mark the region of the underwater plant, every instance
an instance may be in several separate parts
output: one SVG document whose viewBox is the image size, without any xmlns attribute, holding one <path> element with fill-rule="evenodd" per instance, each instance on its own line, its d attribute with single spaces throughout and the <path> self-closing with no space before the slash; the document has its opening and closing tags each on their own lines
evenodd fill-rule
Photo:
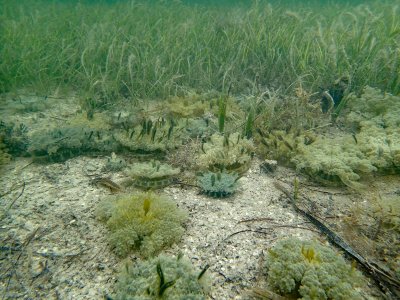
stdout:
<svg viewBox="0 0 400 300">
<path fill-rule="evenodd" d="M 208 99 L 210 95 L 203 96 L 198 94 L 192 94 L 182 97 L 175 96 L 167 99 L 165 103 L 161 103 L 161 107 L 165 112 L 165 114 L 173 118 L 196 118 L 201 117 L 207 112 L 211 111 L 213 104 L 214 99 Z"/>
<path fill-rule="evenodd" d="M 258 140 L 260 143 L 260 147 L 257 148 L 258 152 L 269 159 L 274 159 L 285 165 L 290 165 L 290 161 L 292 157 L 296 155 L 298 151 L 299 144 L 305 144 L 307 145 L 312 143 L 315 141 L 315 137 L 311 134 L 305 135 L 301 135 L 300 131 L 295 132 L 291 131 L 287 132 L 283 130 L 274 130 L 270 132 L 261 132 L 259 129 L 259 136 Z"/>
<path fill-rule="evenodd" d="M 378 170 L 362 152 L 354 141 L 353 136 L 347 135 L 342 137 L 326 138 L 322 136 L 318 138 L 310 145 L 298 144 L 296 154 L 289 161 L 295 165 L 297 170 L 303 171 L 309 175 L 312 179 L 327 185 L 339 185 L 343 183 L 348 186 L 353 187 L 357 187 L 356 183 L 362 175 L 368 175 Z"/>
<path fill-rule="evenodd" d="M 255 109 L 254 107 L 250 107 L 246 117 L 246 121 L 245 123 L 243 136 L 249 139 L 251 138 L 253 134 L 253 130 L 255 118 Z"/>
<path fill-rule="evenodd" d="M 188 7 L 182 3 L 174 5 L 174 10 L 164 3 L 135 4 L 135 9 L 130 9 L 130 3 L 115 6 L 101 5 L 91 18 L 83 20 L 93 9 L 89 3 L 75 4 L 60 2 L 50 7 L 34 1 L 21 0 L 10 3 L 2 18 L 2 55 L 0 91 L 26 88 L 47 90 L 54 87 L 68 88 L 72 86 L 84 96 L 90 109 L 114 104 L 116 99 L 146 99 L 174 95 L 190 86 L 197 90 L 221 89 L 221 77 L 224 82 L 235 81 L 234 92 L 240 92 L 265 86 L 275 86 L 286 89 L 301 78 L 313 87 L 321 86 L 346 71 L 352 73 L 352 87 L 358 88 L 368 83 L 396 93 L 400 90 L 398 71 L 398 42 L 395 38 L 399 24 L 392 2 L 376 2 L 360 7 L 356 5 L 349 7 L 342 3 L 311 5 L 296 5 L 297 12 L 289 16 L 288 10 L 294 9 L 291 4 L 275 3 L 259 3 L 250 7 L 227 7 L 224 18 L 220 18 L 220 7 Z M 156 34 L 147 28 L 159 19 L 161 13 L 164 17 L 157 28 L 161 43 L 155 43 Z M 343 24 L 343 19 L 350 16 L 355 25 L 349 28 Z M 37 11 L 41 18 L 36 20 L 29 19 L 31 11 Z M 101 27 L 111 23 L 116 25 L 105 32 Z M 315 19 L 321 17 L 325 22 L 315 25 Z M 81 46 L 65 49 L 65 45 L 76 45 Z M 65 22 L 70 22 L 71 27 L 65 28 Z M 138 49 L 150 50 L 139 54 Z M 78 12 L 74 15 L 69 14 L 73 10 Z M 309 76 L 315 80 L 305 80 Z"/>
<path fill-rule="evenodd" d="M 214 172 L 223 172 L 242 174 L 246 172 L 250 165 L 253 149 L 254 151 L 253 143 L 248 139 L 241 137 L 240 133 L 236 133 L 223 135 L 217 133 L 212 135 L 209 141 L 203 144 L 202 145 L 201 149 L 203 153 L 197 158 L 198 165 L 204 170 L 208 170 Z"/>
<path fill-rule="evenodd" d="M 198 183 L 200 187 L 202 192 L 207 195 L 212 197 L 219 198 L 227 197 L 231 195 L 236 192 L 238 186 L 237 181 L 239 177 L 236 173 L 216 172 L 218 173 L 211 172 L 207 172 L 198 177 Z"/>
<path fill-rule="evenodd" d="M 2 136 L 2 141 L 8 149 L 8 153 L 13 156 L 22 156 L 26 155 L 28 147 L 30 142 L 27 134 L 28 128 L 22 123 L 18 124 L 11 123 L 7 124 L 2 121 L 0 123 L 0 136 Z"/>
<path fill-rule="evenodd" d="M 227 111 L 227 106 L 228 96 L 221 96 L 218 101 L 218 128 L 220 133 L 223 134 L 225 126 L 226 115 Z"/>
<path fill-rule="evenodd" d="M 2 136 L 0 136 L 0 171 L 2 167 L 2 166 L 6 164 L 9 161 L 10 157 L 6 152 L 6 150 L 5 146 L 2 141 Z"/>
<path fill-rule="evenodd" d="M 214 119 L 210 116 L 204 116 L 203 118 L 189 119 L 186 120 L 186 124 L 185 129 L 190 139 L 191 138 L 206 138 L 217 132 L 218 129 L 216 125 L 213 121 Z"/>
<path fill-rule="evenodd" d="M 345 261 L 339 254 L 330 248 L 321 244 L 316 241 L 303 241 L 296 238 L 290 238 L 278 242 L 274 247 L 268 250 L 266 261 L 267 283 L 278 293 L 285 296 L 291 295 L 297 298 L 304 299 L 340 299 L 344 300 L 349 299 L 363 299 L 356 289 L 365 285 L 361 273 L 350 264 Z"/>
<path fill-rule="evenodd" d="M 126 167 L 127 165 L 126 161 L 122 158 L 117 157 L 117 155 L 113 152 L 109 158 L 108 156 L 107 162 L 103 168 L 102 170 L 107 172 L 109 171 L 116 172 L 120 171 Z"/>
<path fill-rule="evenodd" d="M 381 92 L 380 90 L 366 86 L 361 95 L 350 94 L 347 101 L 348 113 L 343 119 L 350 127 L 355 129 L 355 137 L 359 148 L 371 162 L 380 171 L 390 173 L 400 173 L 400 97 Z"/>
<path fill-rule="evenodd" d="M 174 168 L 167 164 L 163 164 L 158 161 L 153 160 L 149 162 L 139 163 L 132 164 L 131 168 L 127 172 L 128 175 L 134 179 L 134 185 L 146 189 L 156 189 L 164 187 L 169 185 L 173 182 L 175 178 L 180 172 L 180 168 Z"/>
<path fill-rule="evenodd" d="M 36 160 L 40 160 L 56 162 L 61 162 L 66 160 L 83 154 L 104 153 L 118 152 L 118 145 L 111 138 L 106 131 L 96 130 L 86 127 L 72 126 L 68 126 L 41 132 L 35 132 L 31 138 L 31 143 L 28 150 Z"/>
<path fill-rule="evenodd" d="M 273 158 L 308 174 L 312 179 L 328 185 L 336 185 L 342 183 L 348 186 L 355 187 L 360 186 L 356 182 L 362 177 L 377 171 L 385 173 L 400 173 L 400 97 L 387 94 L 370 87 L 366 87 L 360 97 L 350 93 L 344 100 L 347 107 L 342 111 L 340 120 L 348 126 L 348 132 L 342 132 L 331 135 L 327 133 L 317 136 L 309 132 L 273 130 L 269 132 L 264 132 L 259 129 L 257 139 L 263 146 L 258 149 L 261 153 L 269 158 Z"/>
<path fill-rule="evenodd" d="M 178 208 L 174 202 L 163 196 L 151 193 L 138 193 L 131 195 L 127 195 L 112 201 L 105 199 L 99 207 L 96 213 L 99 220 L 105 222 L 109 230 L 109 241 L 118 256 L 125 256 L 132 252 L 137 251 L 142 257 L 150 257 L 158 254 L 161 250 L 170 246 L 174 243 L 179 241 L 184 232 L 183 223 L 187 218 L 187 213 Z"/>
<path fill-rule="evenodd" d="M 189 259 L 180 255 L 177 257 L 162 255 L 136 264 L 131 263 L 127 263 L 125 267 L 120 274 L 117 286 L 116 300 L 131 299 L 153 300 L 154 299 L 177 300 L 205 300 L 210 284 L 206 272 L 208 265 L 202 270 L 195 270 Z"/>
<path fill-rule="evenodd" d="M 122 146 L 137 154 L 144 155 L 157 156 L 164 155 L 169 150 L 174 149 L 181 145 L 184 134 L 185 133 L 183 124 L 181 124 L 173 119 L 167 120 L 160 118 L 154 120 L 150 118 L 148 119 L 144 119 L 141 124 L 138 125 L 133 128 L 126 128 L 123 130 L 116 131 L 113 136 Z"/>
</svg>

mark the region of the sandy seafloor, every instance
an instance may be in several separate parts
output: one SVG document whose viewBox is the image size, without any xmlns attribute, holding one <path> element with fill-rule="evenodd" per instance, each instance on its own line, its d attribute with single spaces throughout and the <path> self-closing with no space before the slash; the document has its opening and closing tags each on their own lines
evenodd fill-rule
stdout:
<svg viewBox="0 0 400 300">
<path fill-rule="evenodd" d="M 107 228 L 95 218 L 95 211 L 99 202 L 112 193 L 104 187 L 91 184 L 91 179 L 87 174 L 109 177 L 118 184 L 127 179 L 123 172 L 105 173 L 101 170 L 107 161 L 107 157 L 82 157 L 72 158 L 64 163 L 46 164 L 31 163 L 31 158 L 18 158 L 5 167 L 0 183 L 1 194 L 13 191 L 1 197 L 1 206 L 5 207 L 17 199 L 0 224 L 0 236 L 2 251 L 0 263 L 0 299 L 104 299 L 106 295 L 112 296 L 119 269 L 124 265 L 125 261 L 114 254 L 107 243 Z M 290 188 L 296 175 L 294 171 L 280 166 L 273 175 L 260 172 L 260 158 L 254 158 L 251 168 L 240 180 L 240 190 L 228 199 L 213 199 L 201 194 L 196 188 L 177 185 L 166 188 L 162 191 L 175 201 L 179 207 L 189 212 L 189 218 L 185 225 L 186 231 L 180 243 L 164 252 L 175 255 L 182 251 L 198 269 L 210 264 L 208 272 L 212 283 L 209 299 L 247 299 L 247 292 L 253 287 L 264 285 L 263 265 L 266 252 L 276 241 L 289 236 L 314 239 L 326 242 L 325 238 L 310 224 L 295 212 L 281 192 L 272 183 L 278 181 Z M 343 219 L 352 213 L 353 206 L 362 202 L 366 199 L 343 188 L 326 188 L 313 184 L 300 176 L 303 185 L 302 192 L 309 197 L 314 215 L 318 216 L 336 232 L 345 238 L 350 233 L 343 230 Z M 53 117 L 68 117 L 79 108 L 74 102 L 61 104 L 52 106 L 44 112 L 3 114 L 6 121 L 23 122 L 30 128 L 46 128 L 46 122 L 61 122 Z M 398 177 L 388 182 L 383 178 L 374 182 L 375 188 L 390 191 L 399 187 Z M 362 292 L 366 299 L 380 299 L 379 293 L 371 279 L 368 288 Z M 127 259 L 140 261 L 133 253 Z M 24 182 L 25 186 L 23 193 L 17 198 Z"/>
</svg>

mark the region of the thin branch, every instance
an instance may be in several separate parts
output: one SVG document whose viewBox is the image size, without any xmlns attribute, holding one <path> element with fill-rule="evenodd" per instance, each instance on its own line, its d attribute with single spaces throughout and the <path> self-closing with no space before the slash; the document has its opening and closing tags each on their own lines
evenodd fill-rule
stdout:
<svg viewBox="0 0 400 300">
<path fill-rule="evenodd" d="M 26 184 L 24 180 L 22 187 L 22 189 L 19 195 L 13 200 L 9 206 L 6 211 L 7 214 L 8 212 L 19 198 L 21 197 L 25 189 Z"/>
<path fill-rule="evenodd" d="M 23 253 L 23 251 L 21 251 L 17 257 L 16 261 L 3 273 L 5 274 L 11 270 L 13 267 L 14 269 L 11 275 L 10 274 L 4 292 L 2 299 L 4 300 L 8 291 L 11 280 L 13 276 L 16 272 L 15 269 Z M 21 250 L 25 249 L 34 238 L 39 230 L 41 228 L 39 227 L 35 229 L 35 231 L 30 234 L 24 243 L 21 248 Z"/>
</svg>

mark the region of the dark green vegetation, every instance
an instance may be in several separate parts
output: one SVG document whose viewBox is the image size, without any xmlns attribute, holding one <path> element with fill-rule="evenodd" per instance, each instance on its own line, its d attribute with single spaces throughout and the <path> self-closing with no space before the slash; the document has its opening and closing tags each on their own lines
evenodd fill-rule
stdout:
<svg viewBox="0 0 400 300">
<path fill-rule="evenodd" d="M 150 260 L 134 265 L 131 263 L 127 264 L 125 269 L 121 273 L 117 287 L 117 292 L 116 299 L 136 299 L 151 300 L 155 299 L 178 300 L 183 300 L 187 299 L 196 300 L 206 300 L 205 293 L 209 286 L 206 272 L 207 266 L 202 270 L 196 270 L 188 259 L 180 256 L 176 257 L 161 255 Z"/>
<path fill-rule="evenodd" d="M 32 137 L 32 142 L 29 149 L 35 159 L 40 159 L 49 160 L 53 162 L 57 162 L 64 161 L 70 158 L 87 153 L 94 153 L 98 152 L 103 153 L 110 153 L 117 150 L 117 145 L 112 141 L 110 137 L 103 132 L 95 131 L 87 127 L 70 126 L 51 130 L 45 132 L 40 132 Z"/>
<path fill-rule="evenodd" d="M 219 198 L 227 197 L 234 193 L 237 189 L 237 180 L 239 179 L 238 175 L 234 173 L 232 174 L 224 172 L 220 172 L 216 173 L 212 172 L 207 172 L 198 177 L 198 182 L 200 187 L 203 193 L 212 197 Z"/>
<path fill-rule="evenodd" d="M 250 7 L 234 6 L 188 6 L 171 1 L 159 3 L 119 1 L 113 5 L 83 2 L 23 1 L 0 0 L 0 29 L 0 88 L 2 92 L 31 87 L 34 92 L 47 93 L 57 87 L 72 89 L 88 101 L 101 106 L 125 97 L 130 99 L 164 97 L 190 89 L 227 91 L 231 85 L 231 94 L 256 91 L 263 86 L 290 88 L 294 82 L 301 80 L 306 89 L 315 91 L 322 87 L 330 86 L 337 78 L 347 74 L 350 78 L 351 90 L 358 91 L 368 84 L 395 94 L 400 93 L 400 69 L 399 37 L 400 29 L 398 1 L 379 1 L 360 6 L 342 4 L 288 5 L 267 5 L 261 2 Z"/>
</svg>

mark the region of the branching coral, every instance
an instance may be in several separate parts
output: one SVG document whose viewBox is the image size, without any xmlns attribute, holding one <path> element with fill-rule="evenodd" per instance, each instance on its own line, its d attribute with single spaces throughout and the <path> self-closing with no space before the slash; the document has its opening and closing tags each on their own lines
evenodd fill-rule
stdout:
<svg viewBox="0 0 400 300">
<path fill-rule="evenodd" d="M 202 270 L 195 270 L 191 263 L 187 258 L 179 256 L 177 258 L 163 255 L 159 255 L 158 257 L 135 265 L 128 263 L 123 271 L 122 271 L 118 281 L 116 298 L 117 300 L 130 299 L 152 300 L 154 299 L 177 300 L 205 300 L 207 291 L 209 288 L 209 281 L 206 272 L 207 266 Z"/>
<path fill-rule="evenodd" d="M 293 238 L 277 242 L 273 248 L 268 251 L 266 265 L 268 276 L 267 280 L 270 286 L 279 293 L 285 295 L 293 295 L 298 298 L 305 299 L 344 299 L 363 299 L 355 288 L 363 285 L 362 275 L 354 267 L 346 263 L 344 259 L 337 253 L 331 249 L 317 242 L 303 241 Z"/>
<path fill-rule="evenodd" d="M 179 241 L 184 232 L 182 225 L 188 215 L 183 211 L 177 208 L 176 204 L 167 198 L 150 193 L 140 193 L 120 198 L 111 203 L 109 199 L 102 203 L 97 212 L 97 215 L 100 220 L 105 221 L 110 231 L 109 242 L 114 248 L 116 253 L 121 256 L 125 256 L 134 251 L 138 251 L 143 257 L 150 257 L 156 255 L 163 249 L 170 246 L 174 243 Z"/>
</svg>

